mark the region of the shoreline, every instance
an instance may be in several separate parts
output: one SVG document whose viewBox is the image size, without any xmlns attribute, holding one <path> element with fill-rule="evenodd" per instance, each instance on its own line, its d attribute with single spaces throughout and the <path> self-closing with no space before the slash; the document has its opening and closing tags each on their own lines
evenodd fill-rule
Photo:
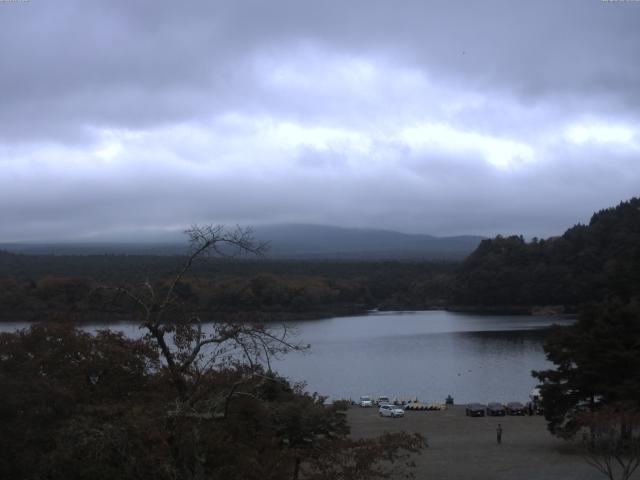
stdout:
<svg viewBox="0 0 640 480">
<path fill-rule="evenodd" d="M 249 316 L 255 315 L 257 323 L 273 323 L 277 322 L 286 323 L 300 321 L 316 320 L 385 313 L 407 313 L 441 311 L 464 314 L 509 316 L 509 315 L 534 317 L 539 316 L 573 317 L 577 314 L 578 308 L 554 305 L 543 306 L 440 306 L 406 309 L 385 307 L 372 309 L 368 308 L 347 308 L 334 311 L 282 312 L 266 312 L 262 311 L 234 312 L 237 314 Z M 103 312 L 97 311 L 80 313 L 75 311 L 73 312 L 62 312 L 54 314 L 48 314 L 47 318 L 38 319 L 38 312 L 18 313 L 0 313 L 0 323 L 10 323 L 21 322 L 32 323 L 69 321 L 80 325 L 95 323 L 109 324 L 128 323 L 137 323 L 130 319 L 131 314 L 124 312 Z M 202 315 L 202 323 L 214 322 L 214 319 Z M 224 316 L 228 312 L 218 312 Z M 228 315 L 234 315 L 230 311 Z"/>
</svg>

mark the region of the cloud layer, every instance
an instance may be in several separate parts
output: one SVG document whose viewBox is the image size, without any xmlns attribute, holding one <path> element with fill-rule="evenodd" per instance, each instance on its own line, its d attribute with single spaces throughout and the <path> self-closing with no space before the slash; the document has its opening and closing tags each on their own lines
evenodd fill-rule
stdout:
<svg viewBox="0 0 640 480">
<path fill-rule="evenodd" d="M 544 2 L 412 2 L 189 2 L 114 1 L 104 5 L 82 2 L 0 3 L 0 92 L 0 241 L 119 238 L 179 228 L 195 222 L 256 224 L 280 222 L 300 222 L 383 228 L 442 235 L 516 233 L 543 236 L 559 233 L 577 221 L 586 221 L 592 211 L 640 193 L 640 3 L 588 1 Z"/>
</svg>

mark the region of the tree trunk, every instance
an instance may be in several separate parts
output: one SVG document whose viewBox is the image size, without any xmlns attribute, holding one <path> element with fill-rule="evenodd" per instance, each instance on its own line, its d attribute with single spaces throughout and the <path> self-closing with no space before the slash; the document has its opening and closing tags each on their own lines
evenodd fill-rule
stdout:
<svg viewBox="0 0 640 480">
<path fill-rule="evenodd" d="M 295 460 L 294 470 L 293 475 L 293 480 L 298 480 L 299 476 L 300 467 L 301 461 L 300 457 L 296 457 Z"/>
</svg>

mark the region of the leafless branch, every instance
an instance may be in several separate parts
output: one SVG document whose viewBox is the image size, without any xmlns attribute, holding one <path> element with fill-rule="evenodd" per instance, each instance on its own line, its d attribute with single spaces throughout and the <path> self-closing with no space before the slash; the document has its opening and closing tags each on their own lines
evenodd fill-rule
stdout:
<svg viewBox="0 0 640 480">
<path fill-rule="evenodd" d="M 212 332 L 204 334 L 199 317 L 187 316 L 181 320 L 165 321 L 165 316 L 176 313 L 178 296 L 176 291 L 197 260 L 211 254 L 222 257 L 233 257 L 241 253 L 262 255 L 268 244 L 256 242 L 251 229 L 237 227 L 230 232 L 221 225 L 193 225 L 185 231 L 190 247 L 183 263 L 165 288 L 160 289 L 146 277 L 138 289 L 126 286 L 108 287 L 118 294 L 128 297 L 145 315 L 141 326 L 157 344 L 166 365 L 181 396 L 186 396 L 188 388 L 198 385 L 204 369 L 211 368 L 214 364 L 211 358 L 203 354 L 214 355 L 207 347 L 214 345 L 216 351 L 226 344 L 233 345 L 245 355 L 243 360 L 253 371 L 262 359 L 271 370 L 271 356 L 290 350 L 300 350 L 304 348 L 289 341 L 286 326 L 280 334 L 273 333 L 261 326 L 251 323 L 220 322 L 214 323 Z M 166 338 L 169 333 L 173 335 L 171 342 Z"/>
</svg>

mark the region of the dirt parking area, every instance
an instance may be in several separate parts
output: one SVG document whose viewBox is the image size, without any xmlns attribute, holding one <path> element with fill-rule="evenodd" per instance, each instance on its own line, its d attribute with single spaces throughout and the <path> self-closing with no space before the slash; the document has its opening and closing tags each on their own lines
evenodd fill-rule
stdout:
<svg viewBox="0 0 640 480">
<path fill-rule="evenodd" d="M 548 433 L 544 418 L 539 416 L 467 417 L 463 406 L 453 406 L 444 411 L 407 411 L 404 418 L 380 418 L 376 408 L 351 407 L 347 413 L 354 438 L 376 437 L 386 431 L 391 432 L 403 431 L 420 433 L 427 438 L 429 445 L 422 454 L 416 456 L 416 478 L 436 480 L 442 479 L 455 480 L 461 479 L 570 480 L 601 480 L 605 477 L 587 464 L 580 454 L 564 441 L 556 439 Z M 496 439 L 496 429 L 499 422 L 503 426 L 502 444 L 498 445 Z M 637 471 L 635 478 L 640 478 Z"/>
</svg>

